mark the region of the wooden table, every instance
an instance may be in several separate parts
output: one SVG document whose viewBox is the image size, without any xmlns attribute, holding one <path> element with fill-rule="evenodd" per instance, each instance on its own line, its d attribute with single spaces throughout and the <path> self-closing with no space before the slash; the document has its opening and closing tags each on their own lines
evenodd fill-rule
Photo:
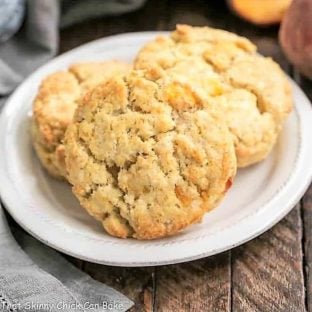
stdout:
<svg viewBox="0 0 312 312">
<path fill-rule="evenodd" d="M 135 301 L 135 306 L 131 311 L 251 311 L 271 312 L 276 311 L 295 312 L 312 310 L 312 186 L 303 198 L 287 217 L 266 233 L 244 245 L 216 256 L 183 264 L 145 268 L 118 268 L 98 265 L 71 259 L 78 266 L 96 279 L 114 287 Z M 247 37 L 257 44 L 261 53 L 272 56 L 302 87 L 311 99 L 312 95 L 312 83 L 305 80 L 292 68 L 285 58 L 278 44 L 277 37 L 278 27 L 260 28 L 249 24 L 234 16 L 226 7 L 222 0 L 211 1 L 151 0 L 140 10 L 120 17 L 103 18 L 71 27 L 61 32 L 60 53 L 66 51 L 91 40 L 119 33 L 152 30 L 169 30 L 174 28 L 176 23 L 187 23 L 200 26 L 207 25 L 232 31 Z"/>
</svg>

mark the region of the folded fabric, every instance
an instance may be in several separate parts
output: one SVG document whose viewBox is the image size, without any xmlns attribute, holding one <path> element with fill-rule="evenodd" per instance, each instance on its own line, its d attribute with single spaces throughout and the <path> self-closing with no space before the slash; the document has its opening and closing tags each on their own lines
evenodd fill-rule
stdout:
<svg viewBox="0 0 312 312">
<path fill-rule="evenodd" d="M 23 79 L 36 68 L 43 64 L 56 54 L 58 45 L 58 34 L 59 16 L 60 14 L 58 1 L 42 0 L 31 0 L 27 2 L 26 11 L 26 18 L 21 29 L 15 35 L 5 42 L 0 43 L 0 96 L 5 96 L 12 92 Z"/>
<path fill-rule="evenodd" d="M 107 286 L 94 280 L 84 273 L 69 263 L 61 256 L 50 248 L 45 246 L 26 234 L 19 230 L 16 236 L 20 245 L 17 244 L 11 233 L 5 218 L 2 208 L 0 208 L 0 311 L 85 311 L 89 310 L 96 311 L 127 311 L 133 304 L 130 300 L 118 292 Z"/>
<path fill-rule="evenodd" d="M 0 43 L 5 41 L 8 39 L 18 30 L 22 23 L 24 14 L 25 6 L 24 0 L 1 0 L 0 3 Z"/>
<path fill-rule="evenodd" d="M 21 81 L 25 77 L 36 68 L 47 61 L 56 54 L 58 47 L 59 31 L 59 27 L 63 27 L 95 17 L 110 15 L 117 15 L 132 11 L 139 8 L 144 4 L 146 0 L 53 0 L 0 0 L 0 98 L 12 92 Z M 24 10 L 26 18 L 23 21 L 23 16 Z M 22 29 L 19 28 L 23 22 Z"/>
</svg>

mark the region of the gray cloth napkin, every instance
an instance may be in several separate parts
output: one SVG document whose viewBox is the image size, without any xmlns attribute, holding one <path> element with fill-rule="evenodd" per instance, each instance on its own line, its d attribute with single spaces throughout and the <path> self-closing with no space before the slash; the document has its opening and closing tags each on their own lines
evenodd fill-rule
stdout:
<svg viewBox="0 0 312 312">
<path fill-rule="evenodd" d="M 58 47 L 59 27 L 64 27 L 87 19 L 93 17 L 109 15 L 116 15 L 132 11 L 139 8 L 144 4 L 146 0 L 0 0 L 0 108 L 4 101 L 4 97 L 13 91 L 20 82 L 32 71 L 55 55 Z M 24 19 L 23 11 L 26 11 L 26 18 Z M 24 21 L 22 29 L 18 28 Z"/>
<path fill-rule="evenodd" d="M 0 311 L 108 311 L 126 311 L 134 304 L 123 295 L 109 287 L 92 279 L 69 263 L 60 255 L 49 247 L 45 246 L 22 231 L 18 231 L 16 238 L 18 242 L 13 237 L 0 203 Z M 57 53 L 59 27 L 63 27 L 95 16 L 114 15 L 131 11 L 141 7 L 146 0 L 0 0 L 0 110 L 8 96 L 28 74 L 47 61 Z"/>
<path fill-rule="evenodd" d="M 97 312 L 104 311 L 113 311 L 120 312 L 128 310 L 134 303 L 118 292 L 107 286 L 94 280 L 84 273 L 72 265 L 56 252 L 18 229 L 16 235 L 19 245 L 16 242 L 8 226 L 2 208 L 0 211 L 0 311 L 49 311 L 53 312 L 60 311 L 93 311 Z"/>
</svg>

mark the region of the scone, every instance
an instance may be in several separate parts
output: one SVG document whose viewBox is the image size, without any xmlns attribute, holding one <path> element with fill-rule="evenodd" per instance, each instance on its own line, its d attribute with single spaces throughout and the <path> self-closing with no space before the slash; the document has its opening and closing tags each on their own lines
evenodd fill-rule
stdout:
<svg viewBox="0 0 312 312">
<path fill-rule="evenodd" d="M 65 149 L 68 178 L 73 187 L 73 191 L 84 208 L 94 217 L 101 222 L 108 233 L 121 238 L 132 237 L 139 239 L 152 239 L 176 233 L 189 225 L 200 221 L 205 213 L 214 208 L 223 197 L 231 185 L 236 172 L 236 158 L 232 137 L 227 127 L 219 118 L 219 111 L 212 105 L 205 108 L 206 97 L 201 95 L 201 88 L 194 83 L 168 75 L 153 79 L 153 73 L 132 70 L 128 75 L 113 78 L 97 86 L 85 95 L 75 114 L 74 120 L 65 133 Z"/>
<path fill-rule="evenodd" d="M 292 98 L 290 85 L 287 78 L 279 66 L 272 59 L 264 57 L 256 53 L 256 47 L 247 39 L 226 31 L 205 27 L 193 27 L 185 25 L 178 25 L 176 30 L 168 37 L 162 36 L 147 44 L 141 49 L 136 58 L 134 66 L 137 69 L 152 69 L 158 75 L 169 72 L 176 72 L 187 76 L 198 66 L 211 73 L 211 80 L 202 81 L 210 98 L 210 102 L 220 106 L 223 116 L 233 136 L 236 152 L 239 167 L 245 167 L 263 160 L 269 153 L 276 142 L 278 135 L 287 116 L 292 108 Z M 210 91 L 219 85 L 215 92 Z M 180 65 L 183 60 L 184 66 Z M 189 63 L 186 67 L 185 62 Z M 196 68 L 196 72 L 200 71 Z"/>
<path fill-rule="evenodd" d="M 95 62 L 74 64 L 66 71 L 61 71 L 51 74 L 43 80 L 33 104 L 33 115 L 31 128 L 33 144 L 36 152 L 44 168 L 53 176 L 59 178 L 65 178 L 66 176 L 63 141 L 65 130 L 72 120 L 78 102 L 82 94 L 95 85 L 108 77 L 127 72 L 131 68 L 128 64 L 118 61 L 105 61 L 101 62 Z"/>
</svg>

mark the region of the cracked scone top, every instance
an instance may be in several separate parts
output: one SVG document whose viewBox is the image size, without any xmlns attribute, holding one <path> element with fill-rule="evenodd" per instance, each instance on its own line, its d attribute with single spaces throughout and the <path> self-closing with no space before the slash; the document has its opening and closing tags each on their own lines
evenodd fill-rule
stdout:
<svg viewBox="0 0 312 312">
<path fill-rule="evenodd" d="M 186 25 L 178 25 L 176 30 L 169 37 L 161 36 L 146 44 L 137 55 L 134 65 L 136 69 L 154 68 L 154 72 L 158 75 L 170 72 L 179 72 L 187 77 L 197 62 L 203 71 L 211 72 L 212 80 L 206 82 L 206 88 L 210 97 L 209 102 L 220 106 L 224 118 L 234 138 L 238 167 L 245 167 L 260 161 L 268 155 L 275 143 L 283 123 L 292 108 L 292 98 L 290 85 L 287 78 L 278 65 L 272 60 L 256 53 L 256 47 L 247 39 L 226 31 L 205 27 L 193 27 Z M 211 85 L 218 85 L 217 92 L 211 93 Z M 189 60 L 189 65 L 185 67 L 181 66 L 179 62 Z"/>
<path fill-rule="evenodd" d="M 182 80 L 169 77 L 154 80 L 149 78 L 144 71 L 131 71 L 128 75 L 113 78 L 99 85 L 85 95 L 75 114 L 75 121 L 68 127 L 65 137 L 65 148 L 68 177 L 73 186 L 73 191 L 84 208 L 94 217 L 101 222 L 108 233 L 114 236 L 125 238 L 152 239 L 176 233 L 192 223 L 199 222 L 205 213 L 215 207 L 231 185 L 236 171 L 236 160 L 233 141 L 227 127 L 218 120 L 213 108 L 205 109 L 204 99 L 200 94 L 200 89 Z"/>
<path fill-rule="evenodd" d="M 36 152 L 43 166 L 52 176 L 60 178 L 66 178 L 65 159 L 63 141 L 65 131 L 68 125 L 72 120 L 78 102 L 82 94 L 87 90 L 103 80 L 113 75 L 123 73 L 129 70 L 130 66 L 125 63 L 117 61 L 104 61 L 102 62 L 94 62 L 73 64 L 67 71 L 61 71 L 48 75 L 42 82 L 33 104 L 32 133 L 33 144 Z"/>
</svg>

